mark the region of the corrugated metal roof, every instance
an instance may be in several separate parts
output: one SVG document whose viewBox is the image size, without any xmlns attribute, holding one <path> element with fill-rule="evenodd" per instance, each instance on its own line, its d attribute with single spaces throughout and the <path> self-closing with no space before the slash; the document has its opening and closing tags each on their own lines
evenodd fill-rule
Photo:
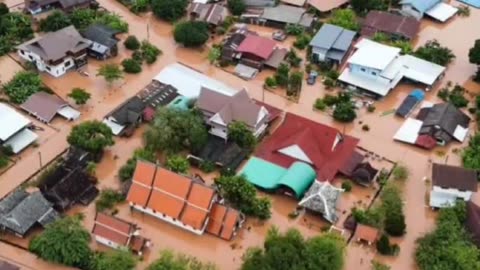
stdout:
<svg viewBox="0 0 480 270">
<path fill-rule="evenodd" d="M 400 3 L 400 4 L 405 5 L 410 5 L 414 7 L 417 10 L 421 12 L 425 12 L 433 7 L 442 1 L 443 0 L 402 0 Z"/>
</svg>

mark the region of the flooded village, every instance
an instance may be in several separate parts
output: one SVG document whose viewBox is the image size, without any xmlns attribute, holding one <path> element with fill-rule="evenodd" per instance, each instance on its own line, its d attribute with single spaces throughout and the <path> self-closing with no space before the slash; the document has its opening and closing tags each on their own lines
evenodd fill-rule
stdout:
<svg viewBox="0 0 480 270">
<path fill-rule="evenodd" d="M 358 1 L 236 0 L 216 1 L 184 0 L 118 1 L 110 0 L 84 1 L 0 0 L 7 9 L 0 15 L 0 269 L 363 269 L 480 269 L 480 196 L 477 191 L 480 162 L 477 132 L 480 86 L 480 2 L 472 0 L 458 1 L 423 0 L 379 1 L 384 5 L 360 5 Z M 450 219 L 449 230 L 438 237 L 435 230 Z M 457 221 L 451 212 L 461 206 L 464 213 Z"/>
</svg>

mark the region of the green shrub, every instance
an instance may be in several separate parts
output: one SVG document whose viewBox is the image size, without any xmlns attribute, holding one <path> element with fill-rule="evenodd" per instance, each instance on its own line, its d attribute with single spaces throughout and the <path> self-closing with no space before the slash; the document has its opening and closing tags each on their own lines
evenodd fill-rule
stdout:
<svg viewBox="0 0 480 270">
<path fill-rule="evenodd" d="M 330 107 L 337 104 L 339 100 L 338 101 L 338 97 L 332 95 L 326 94 L 323 99 L 324 103 L 328 106 Z"/>
<path fill-rule="evenodd" d="M 326 89 L 330 89 L 336 86 L 336 81 L 328 77 L 323 80 L 323 83 Z"/>
<path fill-rule="evenodd" d="M 270 88 L 275 88 L 277 85 L 276 79 L 273 77 L 267 77 L 265 80 L 265 85 Z"/>
<path fill-rule="evenodd" d="M 345 181 L 343 182 L 342 183 L 341 188 L 345 190 L 345 192 L 350 192 L 352 189 L 352 183 L 349 181 Z"/>
<path fill-rule="evenodd" d="M 136 74 L 141 72 L 142 70 L 141 63 L 133 59 L 126 59 L 122 61 L 122 64 L 124 72 L 132 74 Z"/>
<path fill-rule="evenodd" d="M 31 95 L 41 90 L 42 86 L 42 82 L 39 75 L 33 72 L 27 71 L 21 71 L 16 73 L 12 80 L 11 80 L 3 86 L 4 93 L 9 97 L 11 102 L 18 104 L 25 102 Z"/>
<path fill-rule="evenodd" d="M 396 180 L 405 180 L 408 178 L 409 174 L 408 168 L 402 165 L 397 165 L 393 170 L 392 175 L 393 173 L 393 179 Z"/>
<path fill-rule="evenodd" d="M 327 108 L 327 106 L 324 101 L 323 99 L 319 98 L 317 98 L 314 104 L 314 108 L 318 110 L 323 111 Z"/>
<path fill-rule="evenodd" d="M 297 36 L 296 40 L 293 44 L 295 48 L 302 50 L 306 48 L 309 44 L 312 38 L 311 36 L 305 33 L 300 34 L 302 35 Z"/>
<path fill-rule="evenodd" d="M 141 50 L 143 58 L 146 62 L 148 64 L 152 64 L 156 61 L 158 56 L 162 54 L 162 51 L 152 44 L 146 40 L 142 41 L 140 50 Z"/>
<path fill-rule="evenodd" d="M 367 111 L 371 113 L 373 113 L 376 109 L 377 108 L 373 105 L 369 105 L 367 108 Z"/>
<path fill-rule="evenodd" d="M 208 161 L 202 161 L 199 166 L 200 170 L 206 173 L 210 173 L 214 171 L 216 167 L 215 163 L 207 160 Z"/>
<path fill-rule="evenodd" d="M 116 204 L 124 201 L 125 199 L 124 195 L 119 192 L 112 189 L 106 189 L 101 191 L 99 199 L 96 202 L 96 207 L 97 211 L 101 212 L 108 209 L 112 209 Z"/>
<path fill-rule="evenodd" d="M 141 44 L 140 43 L 136 36 L 132 35 L 129 35 L 125 41 L 124 40 L 124 45 L 127 49 L 132 50 L 137 50 L 139 49 Z"/>
</svg>

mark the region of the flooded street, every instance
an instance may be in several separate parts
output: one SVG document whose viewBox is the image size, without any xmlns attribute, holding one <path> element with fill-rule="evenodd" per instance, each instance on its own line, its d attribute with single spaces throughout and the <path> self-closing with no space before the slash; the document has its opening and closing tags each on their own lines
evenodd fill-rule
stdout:
<svg viewBox="0 0 480 270">
<path fill-rule="evenodd" d="M 389 258 L 377 255 L 373 248 L 352 243 L 348 244 L 345 269 L 370 270 L 370 260 L 374 258 L 390 265 L 393 270 L 415 269 L 414 254 L 415 240 L 433 228 L 435 215 L 425 204 L 430 185 L 421 179 L 431 177 L 431 162 L 460 165 L 460 157 L 452 151 L 463 146 L 455 142 L 447 148 L 429 152 L 393 141 L 392 137 L 404 121 L 391 114 L 382 115 L 396 108 L 416 86 L 405 84 L 400 85 L 383 100 L 376 103 L 376 112 L 370 113 L 363 109 L 359 110 L 355 123 L 344 125 L 334 121 L 327 113 L 313 111 L 312 106 L 316 98 L 331 92 L 325 89 L 319 80 L 313 87 L 305 84 L 297 103 L 275 93 L 263 90 L 263 80 L 274 72 L 264 71 L 254 80 L 246 81 L 209 64 L 207 59 L 208 49 L 194 50 L 178 47 L 172 37 L 172 26 L 156 19 L 150 14 L 136 16 L 116 1 L 98 0 L 103 7 L 118 14 L 129 22 L 130 34 L 134 34 L 140 39 L 148 39 L 164 52 L 152 66 L 144 65 L 142 73 L 135 75 L 126 75 L 124 79 L 109 88 L 102 77 L 95 77 L 98 67 L 105 63 L 90 59 L 85 71 L 89 73 L 89 77 L 84 77 L 73 71 L 60 78 L 54 78 L 42 73 L 42 80 L 59 95 L 66 99 L 72 87 L 86 88 L 93 98 L 79 109 L 82 113 L 81 120 L 73 123 L 68 123 L 62 119 L 56 119 L 41 136 L 38 147 L 28 149 L 11 169 L 0 175 L 0 198 L 8 193 L 38 170 L 40 156 L 44 165 L 67 149 L 66 138 L 73 124 L 90 119 L 101 119 L 128 98 L 134 95 L 146 85 L 167 65 L 179 61 L 238 89 L 246 87 L 251 97 L 282 109 L 334 127 L 350 135 L 360 138 L 360 146 L 387 159 L 404 164 L 410 170 L 410 177 L 402 186 L 404 193 L 407 233 L 404 237 L 392 240 L 401 246 L 399 257 Z M 221 270 L 237 269 L 241 262 L 241 256 L 248 247 L 261 245 L 268 227 L 274 225 L 283 230 L 292 227 L 298 228 L 305 237 L 318 235 L 326 224 L 320 218 L 308 215 L 292 219 L 287 216 L 295 209 L 297 201 L 281 196 L 271 196 L 273 201 L 272 218 L 263 225 L 251 220 L 231 243 L 209 235 L 197 236 L 139 212 L 131 212 L 126 204 L 118 205 L 119 217 L 137 223 L 142 229 L 143 236 L 152 240 L 153 246 L 140 263 L 138 269 L 142 269 L 158 257 L 159 251 L 166 248 L 198 257 L 200 260 L 216 262 Z M 433 91 L 427 94 L 427 100 L 437 102 L 436 91 L 448 81 L 463 85 L 473 93 L 480 93 L 480 85 L 471 82 L 470 78 L 475 71 L 475 66 L 468 63 L 468 51 L 476 39 L 480 38 L 480 27 L 472 27 L 480 24 L 480 11 L 472 8 L 470 18 L 457 17 L 444 25 L 426 20 L 422 21 L 422 28 L 415 46 L 420 46 L 430 39 L 437 39 L 441 44 L 450 48 L 456 56 L 455 61 L 449 66 L 445 77 Z M 110 148 L 97 168 L 100 188 L 110 187 L 118 189 L 117 171 L 142 143 L 143 126 L 130 138 L 117 138 L 114 146 Z M 353 192 L 343 195 L 339 204 L 340 226 L 352 206 L 358 204 L 367 205 L 376 191 L 355 186 Z M 22 261 L 27 269 L 64 269 L 41 262 L 32 256 L 0 242 L 0 254 L 15 261 Z M 1 69 L 0 78 L 1 83 L 9 80 L 21 67 L 8 57 L 1 57 L 0 66 L 8 66 L 9 70 Z M 88 208 L 76 207 L 71 213 L 81 212 L 86 214 L 85 223 L 87 230 L 92 230 L 95 206 L 91 204 Z M 119 63 L 132 54 L 119 43 L 119 56 L 105 62 Z M 264 27 L 254 27 L 261 35 L 268 36 L 272 30 Z M 293 40 L 291 38 L 278 46 L 289 47 Z M 363 123 L 371 127 L 368 132 L 362 130 Z M 105 250 L 92 241 L 92 246 Z M 8 5 L 19 1 L 8 0 Z M 339 178 L 334 185 L 342 184 Z M 480 203 L 480 196 L 476 196 L 475 200 Z M 212 181 L 212 174 L 206 181 Z M 382 163 L 377 166 L 390 166 Z"/>
</svg>

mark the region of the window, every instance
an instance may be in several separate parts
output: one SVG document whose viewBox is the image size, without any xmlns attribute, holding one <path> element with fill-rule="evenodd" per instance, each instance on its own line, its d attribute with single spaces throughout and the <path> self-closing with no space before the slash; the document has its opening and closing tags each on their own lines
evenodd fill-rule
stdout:
<svg viewBox="0 0 480 270">
<path fill-rule="evenodd" d="M 30 55 L 29 54 L 29 59 L 32 60 L 34 60 L 32 56 Z"/>
<path fill-rule="evenodd" d="M 71 64 L 71 60 L 70 60 L 66 62 L 65 63 L 65 67 L 67 67 L 71 66 L 72 62 Z"/>
<path fill-rule="evenodd" d="M 377 75 L 377 72 L 372 71 L 371 74 L 375 76 Z"/>
<path fill-rule="evenodd" d="M 24 55 L 26 53 L 22 50 L 20 50 L 20 54 Z"/>
<path fill-rule="evenodd" d="M 51 68 L 48 66 L 46 66 L 46 69 L 49 71 L 51 71 Z"/>
<path fill-rule="evenodd" d="M 366 72 L 366 69 L 364 68 L 359 69 L 363 72 Z"/>
</svg>

